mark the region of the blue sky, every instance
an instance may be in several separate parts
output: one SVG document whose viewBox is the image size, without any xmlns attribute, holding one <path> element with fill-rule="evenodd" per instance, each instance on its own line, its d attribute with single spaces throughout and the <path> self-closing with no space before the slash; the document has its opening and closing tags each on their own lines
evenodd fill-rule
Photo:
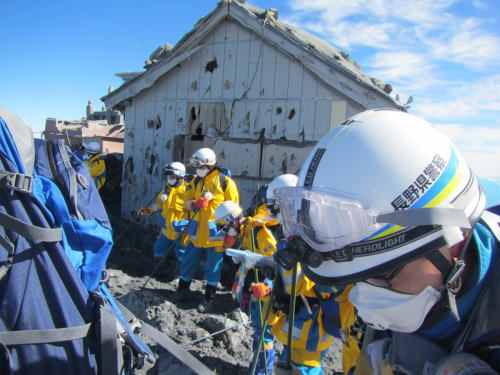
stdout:
<svg viewBox="0 0 500 375">
<path fill-rule="evenodd" d="M 391 84 L 403 104 L 412 96 L 410 112 L 421 116 L 433 123 L 452 138 L 477 174 L 500 182 L 500 0 L 250 0 L 250 4 L 263 8 L 278 8 L 280 21 L 295 24 L 323 38 L 346 52 L 361 65 L 364 72 Z M 217 5 L 215 0 L 60 0 L 2 0 L 0 4 L 0 43 L 2 50 L 0 61 L 0 105 L 20 116 L 35 129 L 42 129 L 47 117 L 69 120 L 84 117 L 86 103 L 91 98 L 96 109 L 103 105 L 98 98 L 106 94 L 109 86 L 119 87 L 121 80 L 114 73 L 141 70 L 145 61 L 157 47 L 168 42 L 173 45 L 201 18 Z"/>
</svg>

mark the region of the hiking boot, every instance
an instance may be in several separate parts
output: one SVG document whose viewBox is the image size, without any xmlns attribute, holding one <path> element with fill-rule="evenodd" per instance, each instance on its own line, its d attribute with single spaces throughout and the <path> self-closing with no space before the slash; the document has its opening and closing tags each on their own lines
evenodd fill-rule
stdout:
<svg viewBox="0 0 500 375">
<path fill-rule="evenodd" d="M 208 300 L 204 297 L 197 307 L 197 311 L 200 313 L 205 313 L 210 312 L 213 308 L 213 299 Z"/>
<path fill-rule="evenodd" d="M 215 294 L 216 294 L 217 286 L 207 285 L 205 290 L 205 294 L 204 297 L 197 307 L 197 311 L 200 313 L 205 313 L 211 311 L 213 307 L 213 302 Z"/>
<path fill-rule="evenodd" d="M 191 281 L 188 282 L 181 279 L 179 279 L 179 282 L 178 287 L 172 298 L 174 301 L 179 302 L 185 300 L 188 296 L 190 292 L 189 286 L 190 288 Z"/>
</svg>

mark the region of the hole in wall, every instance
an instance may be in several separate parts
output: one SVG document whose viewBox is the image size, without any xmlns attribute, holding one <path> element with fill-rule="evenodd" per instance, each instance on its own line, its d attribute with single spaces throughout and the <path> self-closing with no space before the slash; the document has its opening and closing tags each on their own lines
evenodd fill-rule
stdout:
<svg viewBox="0 0 500 375">
<path fill-rule="evenodd" d="M 294 117 L 296 113 L 295 111 L 296 110 L 292 108 L 289 113 L 288 118 L 290 120 Z"/>
<path fill-rule="evenodd" d="M 155 129 L 160 129 L 162 126 L 162 122 L 159 115 L 156 117 L 155 124 Z"/>
<path fill-rule="evenodd" d="M 276 110 L 276 114 L 278 114 L 278 115 L 282 113 L 282 111 L 283 111 L 281 107 L 277 107 Z"/>
<path fill-rule="evenodd" d="M 153 153 L 150 157 L 150 164 L 147 170 L 147 173 L 151 175 L 153 173 L 155 165 L 156 165 L 157 160 L 157 156 L 154 154 Z"/>
<path fill-rule="evenodd" d="M 210 61 L 206 64 L 205 68 L 205 72 L 209 72 L 211 73 L 216 69 L 218 68 L 217 60 L 214 56 L 213 60 Z"/>
</svg>

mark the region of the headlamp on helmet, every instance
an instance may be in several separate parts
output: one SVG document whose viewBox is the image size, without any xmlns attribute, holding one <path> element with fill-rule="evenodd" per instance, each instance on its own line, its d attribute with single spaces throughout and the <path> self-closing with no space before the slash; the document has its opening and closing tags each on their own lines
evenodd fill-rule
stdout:
<svg viewBox="0 0 500 375">
<path fill-rule="evenodd" d="M 214 151 L 209 148 L 202 148 L 198 150 L 190 157 L 189 161 L 191 166 L 195 168 L 199 168 L 203 166 L 214 166 L 216 163 L 216 156 L 214 152 Z"/>
<path fill-rule="evenodd" d="M 184 165 L 182 163 L 178 162 L 172 162 L 167 164 L 166 164 L 164 168 L 164 172 L 165 176 L 170 176 L 178 178 L 184 178 L 186 174 L 186 170 Z"/>
<path fill-rule="evenodd" d="M 216 223 L 217 228 L 220 232 L 220 230 L 226 231 L 231 223 L 236 220 L 242 217 L 242 210 L 240 206 L 236 203 L 232 201 L 226 201 L 219 205 L 214 214 L 214 219 Z"/>
</svg>

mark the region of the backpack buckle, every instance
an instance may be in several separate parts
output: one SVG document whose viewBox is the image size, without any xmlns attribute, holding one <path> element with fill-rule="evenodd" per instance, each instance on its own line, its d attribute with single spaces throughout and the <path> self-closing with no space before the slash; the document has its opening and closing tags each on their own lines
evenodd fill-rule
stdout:
<svg viewBox="0 0 500 375">
<path fill-rule="evenodd" d="M 31 194 L 32 192 L 33 180 L 33 176 L 28 175 L 19 173 L 5 172 L 4 171 L 3 176 L 0 176 L 0 184 L 4 187 L 10 188 L 12 190 Z"/>
</svg>

